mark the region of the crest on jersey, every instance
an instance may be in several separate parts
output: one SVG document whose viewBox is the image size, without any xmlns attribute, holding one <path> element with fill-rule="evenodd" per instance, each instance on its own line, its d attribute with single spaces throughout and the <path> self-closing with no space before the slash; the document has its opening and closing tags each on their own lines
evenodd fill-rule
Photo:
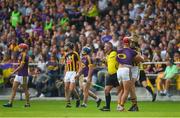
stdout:
<svg viewBox="0 0 180 118">
<path fill-rule="evenodd" d="M 126 59 L 127 58 L 126 54 L 118 54 L 117 57 L 121 59 Z"/>
</svg>

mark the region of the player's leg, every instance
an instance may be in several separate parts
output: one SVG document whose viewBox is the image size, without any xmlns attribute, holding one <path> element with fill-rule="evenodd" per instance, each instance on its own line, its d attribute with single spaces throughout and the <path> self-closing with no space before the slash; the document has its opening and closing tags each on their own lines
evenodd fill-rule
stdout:
<svg viewBox="0 0 180 118">
<path fill-rule="evenodd" d="M 117 71 L 117 76 L 120 88 L 121 88 L 118 94 L 118 101 L 117 99 L 118 103 L 117 109 L 119 109 L 119 106 L 121 103 L 122 96 L 124 92 L 124 91 L 123 87 L 124 89 L 122 81 L 122 76 L 123 72 L 122 74 L 123 69 L 121 68 L 120 67 Z"/>
<path fill-rule="evenodd" d="M 68 97 L 69 95 L 69 100 L 70 102 L 70 98 L 75 89 L 75 82 L 70 82 L 69 89 Z"/>
<path fill-rule="evenodd" d="M 70 97 L 69 90 L 70 82 L 65 82 L 65 96 L 67 104 L 70 104 Z"/>
<path fill-rule="evenodd" d="M 87 107 L 87 103 L 89 91 L 88 86 L 86 82 L 84 82 L 83 85 L 83 102 L 81 106 L 82 107 Z"/>
<path fill-rule="evenodd" d="M 152 98 L 153 103 L 156 99 L 156 95 L 157 97 L 156 92 L 155 94 L 150 86 L 148 86 L 145 72 L 143 71 L 145 70 L 141 70 L 140 72 L 140 76 L 139 80 L 143 87 L 147 89 L 146 90 L 150 93 L 152 97 Z"/>
<path fill-rule="evenodd" d="M 130 80 L 126 80 L 128 81 L 123 81 L 123 91 L 122 96 L 120 100 L 120 104 L 117 106 L 122 107 L 117 110 L 122 111 L 124 110 L 124 105 L 126 101 L 131 87 L 133 82 Z"/>
<path fill-rule="evenodd" d="M 70 86 L 70 82 L 65 82 L 65 93 L 66 103 L 67 101 L 66 107 L 71 107 L 70 98 L 69 88 Z"/>
<path fill-rule="evenodd" d="M 145 89 L 146 87 L 146 89 L 152 96 L 152 101 L 153 103 L 156 99 L 156 95 L 157 97 L 156 93 L 154 93 L 151 87 L 147 85 L 147 81 L 142 81 L 141 84 L 142 84 Z"/>
<path fill-rule="evenodd" d="M 26 102 L 25 107 L 30 107 L 29 98 L 28 85 L 28 84 L 27 80 L 28 82 L 27 77 L 23 77 L 23 81 L 22 85 L 23 89 L 24 89 Z"/>
<path fill-rule="evenodd" d="M 75 80 L 76 72 L 75 71 L 71 71 L 69 72 L 68 72 L 66 77 L 65 78 L 66 82 L 64 83 L 68 85 L 66 86 L 65 84 L 65 88 L 66 90 L 65 89 L 66 95 L 67 103 L 66 107 L 71 107 L 70 99 L 72 92 L 74 92 L 76 85 Z M 66 79 L 67 76 L 68 79 Z M 67 82 L 69 83 L 66 83 Z"/>
<path fill-rule="evenodd" d="M 121 98 L 123 94 L 124 90 L 123 89 L 123 85 L 122 81 L 120 82 L 119 83 L 119 87 L 118 98 L 117 102 L 119 106 L 121 103 Z"/>
<path fill-rule="evenodd" d="M 83 87 L 83 105 L 82 103 L 81 107 L 87 107 L 87 103 L 89 94 L 89 91 L 91 84 L 92 83 L 88 82 L 87 78 L 88 79 L 87 77 L 84 78 Z"/>
<path fill-rule="evenodd" d="M 140 71 L 138 67 L 137 66 L 133 66 L 131 69 L 132 79 L 133 83 L 130 90 L 130 99 L 132 103 L 132 105 L 128 111 L 138 111 L 137 100 L 136 92 L 135 89 L 136 89 L 135 86 L 135 82 L 139 79 Z"/>
<path fill-rule="evenodd" d="M 75 87 L 75 88 L 72 92 L 73 96 L 74 95 L 76 99 L 76 107 L 79 107 L 80 105 L 80 97 L 79 92 L 76 86 Z"/>
<path fill-rule="evenodd" d="M 66 103 L 67 101 L 66 106 L 67 108 L 71 107 L 70 98 L 69 90 L 70 86 L 70 75 L 71 75 L 69 71 L 67 72 L 66 73 L 64 79 L 64 85 L 65 95 Z"/>
<path fill-rule="evenodd" d="M 14 78 L 12 89 L 12 93 L 10 97 L 10 99 L 8 103 L 3 105 L 5 107 L 12 107 L 13 102 L 16 95 L 16 92 L 18 87 L 20 83 L 19 76 L 16 75 L 15 80 Z"/>
<path fill-rule="evenodd" d="M 93 99 L 94 97 L 95 102 L 96 100 L 97 106 L 98 107 L 99 107 L 101 103 L 102 99 L 101 101 L 101 98 L 100 98 L 94 93 L 90 90 L 88 91 L 89 97 L 90 95 Z"/>
<path fill-rule="evenodd" d="M 13 103 L 14 99 L 15 98 L 17 89 L 19 85 L 19 82 L 15 81 L 13 83 L 12 92 L 9 103 Z"/>
<path fill-rule="evenodd" d="M 138 111 L 139 110 L 138 107 L 137 102 L 137 98 L 135 88 L 135 81 L 137 80 L 133 79 L 133 81 L 132 79 L 133 83 L 130 89 L 130 96 L 132 104 L 132 105 L 128 111 Z"/>
<path fill-rule="evenodd" d="M 132 85 L 134 84 L 131 78 L 130 77 L 130 73 L 131 75 L 130 70 L 130 69 L 126 67 L 120 69 L 121 73 L 123 87 L 123 91 L 122 96 L 120 100 L 120 104 L 118 104 L 117 110 L 120 111 L 124 111 L 124 105 L 130 91 Z"/>
</svg>

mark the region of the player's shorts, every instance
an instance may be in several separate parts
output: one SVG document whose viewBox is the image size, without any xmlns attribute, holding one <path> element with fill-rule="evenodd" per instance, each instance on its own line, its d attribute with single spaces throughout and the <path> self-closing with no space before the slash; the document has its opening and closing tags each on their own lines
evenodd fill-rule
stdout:
<svg viewBox="0 0 180 118">
<path fill-rule="evenodd" d="M 129 67 L 122 67 L 118 68 L 117 72 L 117 76 L 119 83 L 122 81 L 126 81 L 131 80 L 130 75 L 131 77 L 131 71 Z"/>
<path fill-rule="evenodd" d="M 131 69 L 132 74 L 132 78 L 136 80 L 139 80 L 140 71 L 138 66 L 133 66 Z"/>
<path fill-rule="evenodd" d="M 110 75 L 109 73 L 109 75 L 106 79 L 106 86 L 111 86 L 115 87 L 119 86 L 119 83 L 117 77 L 117 73 L 113 74 Z"/>
<path fill-rule="evenodd" d="M 75 83 L 75 79 L 76 73 L 75 71 L 67 71 L 64 78 L 64 82 L 68 82 Z"/>
<path fill-rule="evenodd" d="M 146 81 L 146 75 L 144 71 L 145 70 L 140 70 L 140 75 L 139 80 L 141 84 L 143 81 Z"/>
<path fill-rule="evenodd" d="M 14 81 L 20 83 L 21 85 L 26 84 L 28 83 L 28 79 L 27 76 L 22 76 L 16 75 Z"/>
</svg>

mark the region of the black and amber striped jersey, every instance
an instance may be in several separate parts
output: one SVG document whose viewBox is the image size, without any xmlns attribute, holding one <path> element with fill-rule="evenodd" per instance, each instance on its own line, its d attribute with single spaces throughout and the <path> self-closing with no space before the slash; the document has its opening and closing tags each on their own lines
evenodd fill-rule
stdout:
<svg viewBox="0 0 180 118">
<path fill-rule="evenodd" d="M 78 71 L 80 58 L 79 54 L 77 52 L 73 51 L 74 52 L 67 53 L 65 57 L 65 65 L 66 71 Z"/>
<path fill-rule="evenodd" d="M 148 68 L 146 67 L 150 64 L 146 64 L 133 62 L 133 66 L 138 66 L 140 70 L 144 70 Z M 145 61 L 148 62 L 150 61 Z"/>
</svg>

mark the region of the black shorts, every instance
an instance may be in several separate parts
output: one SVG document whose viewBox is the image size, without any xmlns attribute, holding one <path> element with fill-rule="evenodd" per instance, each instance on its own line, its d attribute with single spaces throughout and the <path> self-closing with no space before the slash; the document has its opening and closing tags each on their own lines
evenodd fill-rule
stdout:
<svg viewBox="0 0 180 118">
<path fill-rule="evenodd" d="M 139 80 L 141 84 L 143 81 L 146 81 L 146 75 L 144 71 L 145 70 L 140 70 L 140 75 Z"/>
<path fill-rule="evenodd" d="M 110 75 L 108 75 L 110 76 L 106 78 L 106 86 L 111 86 L 115 87 L 119 86 L 119 83 L 117 77 L 117 73 L 114 74 Z"/>
</svg>

